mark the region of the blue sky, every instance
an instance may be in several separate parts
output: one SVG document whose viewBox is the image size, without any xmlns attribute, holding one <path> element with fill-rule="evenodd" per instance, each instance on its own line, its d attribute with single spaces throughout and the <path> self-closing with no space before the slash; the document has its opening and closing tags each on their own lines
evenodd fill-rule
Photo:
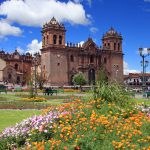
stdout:
<svg viewBox="0 0 150 150">
<path fill-rule="evenodd" d="M 138 47 L 150 47 L 150 0 L 71 0 L 33 0 L 5 1 L 1 0 L 0 13 L 0 48 L 2 48 L 8 52 L 12 52 L 17 47 L 21 51 L 33 51 L 41 47 L 41 27 L 46 21 L 50 20 L 53 15 L 61 22 L 65 24 L 67 30 L 66 37 L 66 41 L 77 43 L 82 41 L 86 41 L 89 36 L 92 37 L 99 47 L 101 44 L 101 39 L 103 34 L 108 31 L 110 27 L 114 27 L 117 31 L 122 33 L 123 39 L 123 50 L 124 54 L 125 68 L 127 72 L 131 71 L 141 71 L 142 69 L 140 64 L 141 58 L 138 53 Z M 150 63 L 146 71 L 150 71 Z M 150 56 L 146 58 L 150 61 Z"/>
</svg>

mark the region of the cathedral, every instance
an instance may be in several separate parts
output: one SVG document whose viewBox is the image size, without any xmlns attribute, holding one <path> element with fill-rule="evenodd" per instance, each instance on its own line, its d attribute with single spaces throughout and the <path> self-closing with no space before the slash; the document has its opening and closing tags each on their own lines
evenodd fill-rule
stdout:
<svg viewBox="0 0 150 150">
<path fill-rule="evenodd" d="M 51 86 L 60 85 L 58 86 L 68 85 L 72 85 L 72 80 L 73 76 L 79 72 L 81 72 L 85 75 L 88 85 L 92 84 L 98 77 L 100 70 L 102 67 L 108 80 L 116 81 L 122 83 L 123 81 L 123 59 L 122 40 L 122 36 L 116 31 L 112 28 L 102 36 L 102 46 L 98 47 L 91 37 L 87 39 L 87 40 L 82 46 L 78 44 L 66 43 L 66 30 L 64 25 L 59 23 L 54 17 L 49 22 L 43 25 L 42 32 L 42 38 L 41 61 L 41 68 L 42 76 L 47 80 L 47 84 Z"/>
</svg>

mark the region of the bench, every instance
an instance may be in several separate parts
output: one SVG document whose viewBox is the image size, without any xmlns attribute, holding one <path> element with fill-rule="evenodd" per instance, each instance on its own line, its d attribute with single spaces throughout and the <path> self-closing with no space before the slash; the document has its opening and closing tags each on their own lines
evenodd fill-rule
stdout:
<svg viewBox="0 0 150 150">
<path fill-rule="evenodd" d="M 55 93 L 57 96 L 57 90 L 49 90 L 48 93 L 52 95 Z"/>
<path fill-rule="evenodd" d="M 46 90 L 46 88 L 43 92 L 44 95 L 53 95 L 55 92 L 56 96 L 58 92 L 57 90 L 50 89 Z"/>
</svg>

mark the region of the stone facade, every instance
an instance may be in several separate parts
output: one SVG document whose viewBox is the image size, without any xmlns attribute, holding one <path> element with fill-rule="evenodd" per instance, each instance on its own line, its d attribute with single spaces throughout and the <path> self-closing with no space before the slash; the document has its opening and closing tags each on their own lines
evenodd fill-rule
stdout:
<svg viewBox="0 0 150 150">
<path fill-rule="evenodd" d="M 42 38 L 41 61 L 41 65 L 42 73 L 43 77 L 47 79 L 47 83 L 50 85 L 61 85 L 59 86 L 68 85 L 72 85 L 72 78 L 75 74 L 79 72 L 83 72 L 89 84 L 93 84 L 91 83 L 98 78 L 100 68 L 103 68 L 108 79 L 109 80 L 115 80 L 119 82 L 123 82 L 123 61 L 122 42 L 122 38 L 121 34 L 118 34 L 112 27 L 102 38 L 102 47 L 98 47 L 90 37 L 82 46 L 78 44 L 66 43 L 65 38 L 66 29 L 63 25 L 57 22 L 55 18 L 52 18 L 49 23 L 45 24 L 42 29 Z"/>
<path fill-rule="evenodd" d="M 4 68 L 3 69 L 2 81 L 7 83 L 20 84 L 25 84 L 27 82 L 28 78 L 30 78 L 32 62 L 33 59 L 31 55 L 28 53 L 25 55 L 20 55 L 18 51 L 16 49 L 15 52 L 11 54 L 7 53 L 6 54 L 3 50 L 1 51 L 0 52 L 0 59 L 4 61 L 3 62 L 7 63 L 6 64 Z M 0 62 L 1 66 L 2 64 L 2 62 Z"/>
<path fill-rule="evenodd" d="M 6 61 L 5 61 L 2 59 L 0 59 L 0 82 L 3 82 L 3 75 L 4 69 L 6 66 Z"/>
</svg>

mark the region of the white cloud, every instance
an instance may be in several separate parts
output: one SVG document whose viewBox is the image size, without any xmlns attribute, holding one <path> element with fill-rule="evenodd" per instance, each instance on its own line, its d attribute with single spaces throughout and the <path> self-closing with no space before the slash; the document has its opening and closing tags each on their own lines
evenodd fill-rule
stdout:
<svg viewBox="0 0 150 150">
<path fill-rule="evenodd" d="M 24 53 L 24 50 L 22 48 L 18 47 L 16 48 L 19 53 L 22 54 Z"/>
<path fill-rule="evenodd" d="M 92 2 L 92 0 L 87 0 L 90 6 L 91 6 Z"/>
<path fill-rule="evenodd" d="M 144 2 L 150 2 L 150 0 L 144 0 Z"/>
<path fill-rule="evenodd" d="M 75 3 L 82 3 L 84 0 L 73 0 Z M 91 6 L 92 2 L 92 0 L 86 0 L 84 1 L 87 1 L 90 6 Z"/>
<path fill-rule="evenodd" d="M 80 45 L 82 47 L 85 42 L 83 41 L 79 42 L 78 45 Z"/>
<path fill-rule="evenodd" d="M 9 35 L 18 36 L 20 36 L 22 33 L 21 29 L 17 27 L 11 25 L 7 22 L 3 20 L 0 20 L 0 37 L 2 38 Z"/>
<path fill-rule="evenodd" d="M 140 71 L 138 70 L 129 69 L 129 67 L 128 63 L 124 61 L 123 65 L 124 67 L 124 75 L 128 75 L 130 73 L 140 73 Z"/>
<path fill-rule="evenodd" d="M 32 54 L 32 55 L 38 52 L 41 53 L 40 50 L 42 47 L 42 42 L 40 42 L 36 39 L 34 39 L 34 41 L 33 39 L 31 43 L 27 45 L 27 49 L 26 54 L 28 52 Z"/>
<path fill-rule="evenodd" d="M 83 4 L 72 2 L 74 1 L 62 2 L 61 2 L 57 0 L 8 0 L 0 4 L 0 15 L 4 15 L 9 22 L 14 22 L 18 23 L 22 25 L 31 26 L 41 26 L 46 22 L 48 22 L 54 15 L 58 21 L 63 22 L 61 21 L 66 21 L 72 24 L 87 24 L 90 22 L 82 5 Z"/>
<path fill-rule="evenodd" d="M 98 32 L 98 28 L 94 27 L 91 27 L 90 30 L 93 34 L 94 33 Z"/>
</svg>

